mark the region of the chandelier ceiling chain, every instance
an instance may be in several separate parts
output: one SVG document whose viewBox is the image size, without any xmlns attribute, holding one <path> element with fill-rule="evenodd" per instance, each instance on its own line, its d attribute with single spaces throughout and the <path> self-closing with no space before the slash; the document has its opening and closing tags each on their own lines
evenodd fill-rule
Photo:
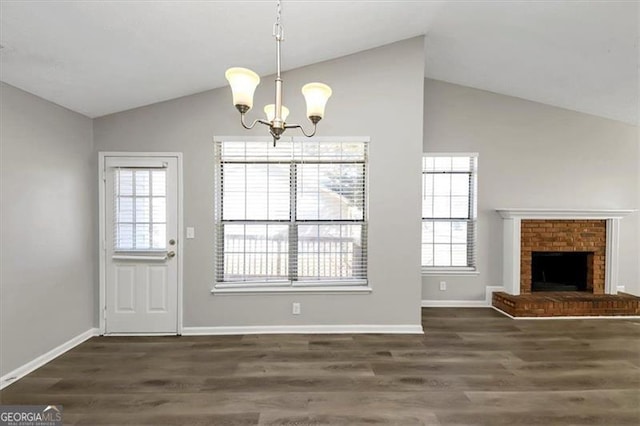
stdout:
<svg viewBox="0 0 640 426">
<path fill-rule="evenodd" d="M 282 12 L 280 0 L 277 1 L 276 10 L 276 21 L 274 25 L 273 34 L 273 35 L 277 40 L 284 41 L 284 33 L 283 28 L 281 24 L 281 10 Z"/>
<path fill-rule="evenodd" d="M 323 117 L 326 104 L 332 93 L 331 88 L 325 84 L 316 82 L 307 84 L 302 87 L 302 94 L 304 95 L 307 107 L 307 116 L 313 126 L 312 131 L 308 134 L 300 124 L 287 124 L 286 119 L 289 114 L 289 110 L 283 104 L 281 69 L 281 43 L 284 39 L 284 29 L 281 22 L 281 15 L 282 9 L 280 0 L 278 0 L 276 6 L 276 20 L 273 27 L 273 35 L 276 41 L 276 68 L 275 91 L 275 103 L 267 105 L 263 108 L 268 120 L 257 119 L 249 126 L 245 121 L 245 115 L 253 107 L 253 98 L 255 90 L 260 81 L 258 74 L 246 68 L 235 67 L 227 70 L 225 76 L 230 83 L 233 95 L 233 103 L 240 113 L 242 126 L 247 129 L 251 129 L 258 123 L 268 126 L 275 145 L 277 141 L 285 130 L 297 128 L 307 137 L 311 137 L 316 134 L 317 124 Z"/>
</svg>

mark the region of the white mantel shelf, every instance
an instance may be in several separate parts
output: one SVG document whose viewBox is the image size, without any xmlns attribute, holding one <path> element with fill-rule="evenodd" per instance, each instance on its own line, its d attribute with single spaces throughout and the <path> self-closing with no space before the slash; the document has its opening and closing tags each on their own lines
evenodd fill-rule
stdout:
<svg viewBox="0 0 640 426">
<path fill-rule="evenodd" d="M 536 209 L 526 208 L 500 208 L 495 210 L 505 219 L 561 219 L 578 220 L 576 219 L 591 220 L 622 219 L 624 217 L 635 212 L 637 210 L 611 209 L 552 209 L 540 208 Z"/>
<path fill-rule="evenodd" d="M 503 285 L 507 293 L 514 295 L 520 294 L 520 262 L 521 250 L 520 245 L 522 220 L 540 219 L 551 220 L 606 220 L 605 286 L 605 294 L 616 294 L 618 285 L 619 229 L 619 223 L 624 217 L 636 212 L 636 210 L 598 209 L 558 209 L 540 208 L 536 209 L 528 208 L 501 208 L 496 210 L 503 219 Z"/>
</svg>

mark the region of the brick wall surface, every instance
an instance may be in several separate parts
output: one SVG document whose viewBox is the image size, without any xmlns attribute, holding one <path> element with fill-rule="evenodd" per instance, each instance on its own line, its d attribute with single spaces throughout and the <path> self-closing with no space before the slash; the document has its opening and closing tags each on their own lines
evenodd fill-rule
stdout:
<svg viewBox="0 0 640 426">
<path fill-rule="evenodd" d="M 604 294 L 606 239 L 606 220 L 522 220 L 521 227 L 521 271 L 520 294 L 531 294 L 532 266 L 532 252 L 537 251 L 570 252 L 589 252 L 593 254 L 588 257 L 587 286 L 595 294 Z"/>
</svg>

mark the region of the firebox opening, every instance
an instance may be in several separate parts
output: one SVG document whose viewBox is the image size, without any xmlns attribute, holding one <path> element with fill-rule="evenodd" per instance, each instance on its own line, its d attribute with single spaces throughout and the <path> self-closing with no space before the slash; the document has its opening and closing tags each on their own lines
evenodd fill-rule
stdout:
<svg viewBox="0 0 640 426">
<path fill-rule="evenodd" d="M 532 291 L 588 291 L 589 268 L 588 265 L 589 258 L 593 258 L 593 253 L 589 252 L 532 252 Z"/>
</svg>

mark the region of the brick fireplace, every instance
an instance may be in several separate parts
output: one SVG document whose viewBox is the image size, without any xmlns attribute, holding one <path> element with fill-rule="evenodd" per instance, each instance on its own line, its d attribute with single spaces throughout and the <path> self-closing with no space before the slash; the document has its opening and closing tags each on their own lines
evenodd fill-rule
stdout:
<svg viewBox="0 0 640 426">
<path fill-rule="evenodd" d="M 624 289 L 618 282 L 618 258 L 619 224 L 623 217 L 633 212 L 632 210 L 575 210 L 543 209 L 499 209 L 498 213 L 503 217 L 503 290 L 492 293 L 492 306 L 513 317 L 544 317 L 565 316 L 640 315 L 640 297 L 622 293 Z"/>
<path fill-rule="evenodd" d="M 515 295 L 531 293 L 531 258 L 533 252 L 587 252 L 592 255 L 589 280 L 593 283 L 587 287 L 595 294 L 616 294 L 618 289 L 618 254 L 620 221 L 634 210 L 572 210 L 550 209 L 499 209 L 498 213 L 503 217 L 503 285 L 506 293 Z"/>
<path fill-rule="evenodd" d="M 585 253 L 586 261 L 585 270 L 585 290 L 597 294 L 605 294 L 606 237 L 606 220 L 544 219 L 522 219 L 520 227 L 520 294 L 527 294 L 532 293 L 532 285 L 534 278 L 532 269 L 534 253 L 558 254 L 567 253 Z"/>
</svg>

